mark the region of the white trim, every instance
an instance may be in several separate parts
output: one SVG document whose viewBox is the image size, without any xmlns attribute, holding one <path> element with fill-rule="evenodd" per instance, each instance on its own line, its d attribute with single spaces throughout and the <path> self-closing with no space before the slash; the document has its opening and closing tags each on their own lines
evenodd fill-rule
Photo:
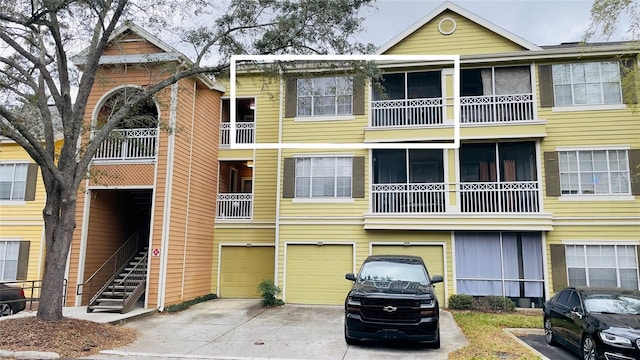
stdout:
<svg viewBox="0 0 640 360">
<path fill-rule="evenodd" d="M 87 189 L 92 189 L 94 190 L 99 189 L 116 190 L 135 189 L 133 190 L 146 189 L 154 189 L 154 185 L 142 185 L 138 186 L 134 185 L 117 186 L 107 185 L 87 185 Z"/>
<path fill-rule="evenodd" d="M 627 106 L 624 104 L 612 104 L 610 105 L 604 104 L 600 105 L 587 105 L 581 106 L 577 105 L 569 106 L 555 106 L 551 108 L 552 112 L 570 112 L 591 111 L 599 111 L 622 110 L 626 110 Z"/>
<path fill-rule="evenodd" d="M 628 145 L 618 145 L 614 146 L 610 145 L 602 145 L 600 146 L 556 146 L 554 151 L 581 151 L 604 150 L 630 150 L 632 146 Z"/>
<path fill-rule="evenodd" d="M 107 160 L 103 159 L 99 160 L 92 160 L 92 163 L 98 165 L 111 165 L 118 164 L 116 165 L 131 164 L 152 164 L 154 163 L 158 160 L 154 158 L 155 159 L 139 159 L 121 160 L 115 159 Z"/>
<path fill-rule="evenodd" d="M 27 201 L 23 200 L 0 200 L 0 206 L 23 206 L 27 204 Z"/>
<path fill-rule="evenodd" d="M 438 31 L 443 35 L 449 35 L 453 33 L 456 29 L 457 28 L 457 24 L 456 22 L 453 18 L 449 17 L 443 17 L 438 24 Z M 452 24 L 452 29 L 447 31 L 443 30 L 442 26 L 445 21 L 451 22 Z"/>
<path fill-rule="evenodd" d="M 78 263 L 78 268 L 76 286 L 76 294 L 77 292 L 77 287 L 79 284 L 84 282 L 84 276 L 88 242 L 88 237 L 90 217 L 91 200 L 94 193 L 91 189 L 87 189 L 85 192 L 83 207 L 81 230 L 80 245 Z M 75 296 L 75 306 L 82 306 L 82 295 Z M 89 182 L 89 179 L 86 180 L 86 186 Z"/>
<path fill-rule="evenodd" d="M 558 197 L 559 201 L 573 202 L 594 201 L 635 201 L 635 196 L 629 194 L 627 195 L 619 195 L 605 194 L 601 195 L 595 194 L 589 194 L 577 195 L 572 194 L 568 195 L 562 195 Z"/>
<path fill-rule="evenodd" d="M 347 121 L 356 119 L 356 115 L 334 115 L 332 116 L 298 116 L 294 117 L 294 122 L 311 122 L 320 121 L 324 122 L 329 121 Z"/>
<path fill-rule="evenodd" d="M 161 251 L 158 284 L 158 308 L 161 313 L 164 309 L 165 293 L 167 270 L 171 215 L 172 193 L 173 171 L 175 156 L 175 150 L 176 135 L 174 131 L 168 134 L 167 159 L 164 203 L 163 206 L 163 220 L 160 251 Z M 178 83 L 171 84 L 171 97 L 169 121 L 171 129 L 176 127 L 177 107 Z"/>
<path fill-rule="evenodd" d="M 446 1 L 417 22 L 389 41 L 377 49 L 376 54 L 382 54 L 399 43 L 413 33 L 432 20 L 446 10 L 452 11 L 483 27 L 484 27 L 521 46 L 528 50 L 544 50 L 536 45 L 488 21 L 449 1 Z"/>
<path fill-rule="evenodd" d="M 568 240 L 561 240 L 561 245 L 640 245 L 640 240 L 631 240 L 621 239 L 615 240 L 600 238 L 592 239 Z"/>
<path fill-rule="evenodd" d="M 350 196 L 348 197 L 300 197 L 292 198 L 291 201 L 293 203 L 355 203 L 355 199 Z"/>
</svg>

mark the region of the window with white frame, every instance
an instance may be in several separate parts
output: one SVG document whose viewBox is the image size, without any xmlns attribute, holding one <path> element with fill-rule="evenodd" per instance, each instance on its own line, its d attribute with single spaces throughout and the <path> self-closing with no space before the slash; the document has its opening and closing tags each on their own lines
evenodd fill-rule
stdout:
<svg viewBox="0 0 640 360">
<path fill-rule="evenodd" d="M 353 115 L 353 79 L 350 77 L 320 77 L 318 78 L 307 78 L 297 79 L 297 116 L 320 116 L 343 115 Z"/>
<path fill-rule="evenodd" d="M 15 281 L 17 276 L 20 245 L 20 241 L 14 241 L 0 240 L 0 281 Z"/>
<path fill-rule="evenodd" d="M 568 281 L 570 286 L 593 286 L 618 287 L 634 289 L 638 289 L 638 273 L 637 252 L 636 245 L 566 245 L 565 250 L 568 275 Z"/>
<path fill-rule="evenodd" d="M 24 200 L 25 196 L 27 180 L 28 167 L 28 163 L 4 163 L 0 165 L 0 200 Z"/>
<path fill-rule="evenodd" d="M 630 184 L 630 178 L 628 154 L 627 150 L 580 150 L 576 151 L 559 151 L 558 160 L 560 175 L 561 194 L 568 195 L 572 194 L 625 195 L 631 193 Z"/>
<path fill-rule="evenodd" d="M 353 161 L 352 157 L 301 157 L 295 159 L 295 197 L 300 198 L 329 198 L 333 197 L 342 198 L 349 198 L 352 194 L 352 173 Z"/>
<path fill-rule="evenodd" d="M 622 97 L 620 69 L 618 62 L 591 62 L 587 63 L 559 64 L 552 65 L 552 72 L 555 101 L 555 106 L 603 105 L 601 104 L 622 104 Z"/>
</svg>

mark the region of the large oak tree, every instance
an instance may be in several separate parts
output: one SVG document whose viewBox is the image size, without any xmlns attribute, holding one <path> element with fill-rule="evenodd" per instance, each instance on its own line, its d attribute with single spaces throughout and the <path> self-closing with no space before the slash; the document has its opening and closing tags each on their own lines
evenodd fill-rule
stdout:
<svg viewBox="0 0 640 360">
<path fill-rule="evenodd" d="M 43 320 L 62 320 L 63 292 L 65 267 L 75 226 L 76 195 L 93 157 L 100 145 L 135 106 L 180 79 L 198 74 L 214 76 L 227 69 L 229 56 L 236 54 L 332 54 L 360 53 L 370 48 L 354 42 L 352 36 L 361 30 L 361 10 L 372 5 L 370 0 L 230 0 L 222 4 L 199 0 L 0 0 L 0 134 L 18 143 L 39 166 L 46 191 L 46 203 L 43 211 L 46 253 L 43 281 L 37 317 Z M 88 97 L 95 81 L 100 59 L 114 30 L 126 21 L 132 21 L 148 30 L 159 29 L 190 45 L 179 49 L 188 49 L 191 60 L 189 67 L 175 67 L 169 76 L 128 97 L 89 142 L 84 121 Z M 71 57 L 84 49 L 82 72 L 71 64 Z M 62 146 L 56 149 L 57 133 L 62 135 Z M 184 28 L 182 24 L 199 23 L 207 25 Z"/>
</svg>

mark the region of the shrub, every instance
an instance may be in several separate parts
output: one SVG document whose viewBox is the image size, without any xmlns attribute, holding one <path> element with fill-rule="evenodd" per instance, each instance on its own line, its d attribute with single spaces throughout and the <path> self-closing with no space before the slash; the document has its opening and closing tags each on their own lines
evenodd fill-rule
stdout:
<svg viewBox="0 0 640 360">
<path fill-rule="evenodd" d="M 274 284 L 272 280 L 265 279 L 258 285 L 258 289 L 261 294 L 261 305 L 264 307 L 271 307 L 280 306 L 284 304 L 282 300 L 276 297 L 282 292 L 280 288 Z"/>
<path fill-rule="evenodd" d="M 473 298 L 471 295 L 461 294 L 450 295 L 448 302 L 449 308 L 459 310 L 471 310 L 473 305 Z"/>
<path fill-rule="evenodd" d="M 166 307 L 165 310 L 166 312 L 171 313 L 177 312 L 188 309 L 190 306 L 195 304 L 217 298 L 218 297 L 214 294 L 209 294 L 195 298 L 191 300 L 176 304 L 171 305 Z"/>
<path fill-rule="evenodd" d="M 509 298 L 497 296 L 488 296 L 484 297 L 477 298 L 473 300 L 473 309 L 478 311 L 489 312 L 513 312 L 515 309 L 515 303 L 511 300 Z"/>
</svg>

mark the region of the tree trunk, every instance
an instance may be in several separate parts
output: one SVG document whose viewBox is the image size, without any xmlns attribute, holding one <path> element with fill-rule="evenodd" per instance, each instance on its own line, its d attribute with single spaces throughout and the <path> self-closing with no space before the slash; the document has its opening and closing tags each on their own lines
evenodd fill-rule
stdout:
<svg viewBox="0 0 640 360">
<path fill-rule="evenodd" d="M 76 200 L 75 194 L 68 196 L 63 196 L 58 193 L 51 195 L 60 197 L 46 202 L 49 204 L 60 204 L 59 212 L 48 215 L 49 207 L 45 207 L 45 240 L 47 249 L 44 275 L 42 285 L 40 301 L 38 307 L 37 317 L 42 320 L 49 321 L 55 321 L 63 319 L 62 309 L 65 299 L 65 295 L 70 289 L 66 289 L 65 272 L 71 243 L 75 226 Z"/>
</svg>

